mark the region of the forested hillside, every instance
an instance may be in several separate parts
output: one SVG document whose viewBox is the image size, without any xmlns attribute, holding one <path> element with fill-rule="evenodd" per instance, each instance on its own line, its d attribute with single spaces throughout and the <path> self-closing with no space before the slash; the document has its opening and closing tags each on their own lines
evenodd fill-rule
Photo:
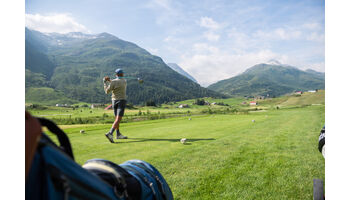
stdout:
<svg viewBox="0 0 350 200">
<path fill-rule="evenodd" d="M 105 95 L 103 89 L 102 78 L 107 75 L 113 77 L 115 68 L 122 68 L 127 76 L 141 77 L 145 82 L 141 85 L 135 80 L 128 80 L 127 93 L 128 102 L 135 104 L 142 104 L 147 101 L 152 101 L 159 103 L 202 97 L 223 97 L 223 95 L 205 88 L 172 70 L 166 65 L 160 57 L 153 55 L 136 45 L 130 42 L 124 41 L 110 34 L 106 33 L 91 35 L 79 33 L 61 34 L 45 34 L 32 30 L 26 29 L 26 102 L 30 102 L 34 100 L 30 92 L 29 88 L 35 88 L 48 87 L 61 94 L 67 99 L 84 102 L 97 103 L 106 103 L 110 101 L 110 95 Z M 48 99 L 42 98 L 43 104 Z"/>
</svg>

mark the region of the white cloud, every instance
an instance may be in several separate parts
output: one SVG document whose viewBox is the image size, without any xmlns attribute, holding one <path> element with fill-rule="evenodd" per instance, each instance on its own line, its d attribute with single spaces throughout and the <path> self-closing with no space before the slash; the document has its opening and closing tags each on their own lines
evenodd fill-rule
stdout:
<svg viewBox="0 0 350 200">
<path fill-rule="evenodd" d="M 207 31 L 203 33 L 203 36 L 209 41 L 217 41 L 220 39 L 220 35 L 218 32 L 220 29 L 224 27 L 224 25 L 220 24 L 212 19 L 213 18 L 205 17 L 201 17 L 200 21 L 196 23 L 198 23 L 200 27 L 203 27 L 207 29 Z"/>
<path fill-rule="evenodd" d="M 312 41 L 320 42 L 324 42 L 325 40 L 325 35 L 320 33 L 314 32 L 311 33 L 311 34 L 307 36 L 307 40 Z"/>
<path fill-rule="evenodd" d="M 147 6 L 151 8 L 159 8 L 164 9 L 171 10 L 170 1 L 168 0 L 152 0 Z"/>
<path fill-rule="evenodd" d="M 218 30 L 220 27 L 221 29 L 221 25 L 217 22 L 212 19 L 213 18 L 205 17 L 201 17 L 199 24 L 202 27 L 212 30 Z"/>
<path fill-rule="evenodd" d="M 306 40 L 310 41 L 319 42 L 323 42 L 325 41 L 325 37 L 324 30 L 325 29 L 324 25 L 323 25 L 319 23 L 313 22 L 315 23 L 306 23 L 301 26 L 302 30 L 303 29 L 305 37 Z"/>
<path fill-rule="evenodd" d="M 321 63 L 316 63 L 305 65 L 306 66 L 302 68 L 304 69 L 312 69 L 316 71 L 323 72 L 325 72 L 325 63 L 323 62 L 319 62 Z"/>
<path fill-rule="evenodd" d="M 295 39 L 299 38 L 301 36 L 301 32 L 299 31 L 286 31 L 286 30 L 282 28 L 279 28 L 274 31 L 275 35 L 277 35 L 279 38 L 284 40 Z"/>
<path fill-rule="evenodd" d="M 25 14 L 25 21 L 26 27 L 42 32 L 48 33 L 53 32 L 62 33 L 75 32 L 79 32 L 90 33 L 90 32 L 84 25 L 80 24 L 72 17 L 68 14 L 58 14 L 46 15 L 46 16 L 38 14 Z"/>
<path fill-rule="evenodd" d="M 271 31 L 270 32 L 259 30 L 253 34 L 253 37 L 260 39 L 269 40 L 294 40 L 298 39 L 311 41 L 318 42 L 324 42 L 325 38 L 324 29 L 323 30 L 321 24 L 317 23 L 308 23 L 302 25 L 298 28 L 278 28 Z"/>
<path fill-rule="evenodd" d="M 304 28 L 310 30 L 320 30 L 325 28 L 323 27 L 322 29 L 322 25 L 318 23 L 306 23 L 301 26 Z"/>
<path fill-rule="evenodd" d="M 200 48 L 210 48 L 213 50 L 206 52 L 198 52 L 198 51 L 191 56 L 183 56 L 179 64 L 181 66 L 192 75 L 197 79 L 202 86 L 207 86 L 220 80 L 226 79 L 232 77 L 241 73 L 253 65 L 266 62 L 271 59 L 276 59 L 280 61 L 287 60 L 286 56 L 282 56 L 272 52 L 268 50 L 242 54 L 232 54 L 225 52 L 223 52 L 216 48 L 205 44 L 198 44 L 193 46 L 196 51 Z"/>
<path fill-rule="evenodd" d="M 163 39 L 164 42 L 171 43 L 178 43 L 176 44 L 182 43 L 183 39 L 181 39 L 171 35 L 170 35 Z"/>
<path fill-rule="evenodd" d="M 230 44 L 230 46 L 232 46 L 236 52 L 239 52 L 247 50 L 258 49 L 268 49 L 269 47 L 265 44 L 264 40 L 258 40 L 247 33 L 242 32 L 236 29 L 237 28 L 232 28 L 227 31 L 227 35 L 228 39 L 227 39 L 226 43 Z"/>
<path fill-rule="evenodd" d="M 209 32 L 206 32 L 203 34 L 206 39 L 210 41 L 218 41 L 220 39 L 220 35 L 212 32 L 211 31 L 207 31 Z"/>
<path fill-rule="evenodd" d="M 192 50 L 197 54 L 212 53 L 212 54 L 217 53 L 219 53 L 219 49 L 217 47 L 211 46 L 205 43 L 195 43 L 193 46 Z"/>
<path fill-rule="evenodd" d="M 261 30 L 259 30 L 253 34 L 256 37 L 271 40 L 284 40 L 299 39 L 302 34 L 302 32 L 298 30 L 288 29 L 287 30 L 283 28 L 278 28 L 270 32 L 265 32 Z"/>
<path fill-rule="evenodd" d="M 179 20 L 183 17 L 182 14 L 181 10 L 177 9 L 176 4 L 176 2 L 172 2 L 171 0 L 150 0 L 145 4 L 145 8 L 150 9 L 152 10 L 155 16 L 155 20 L 156 24 L 161 25 L 168 25 L 169 23 L 174 21 L 174 19 Z"/>
</svg>

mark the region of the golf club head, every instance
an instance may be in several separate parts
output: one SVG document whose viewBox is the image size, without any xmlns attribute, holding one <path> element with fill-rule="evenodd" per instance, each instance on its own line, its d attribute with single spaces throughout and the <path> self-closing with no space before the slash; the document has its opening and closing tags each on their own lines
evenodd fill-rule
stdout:
<svg viewBox="0 0 350 200">
<path fill-rule="evenodd" d="M 142 80 L 144 79 L 138 78 L 137 79 L 140 84 L 143 84 L 144 81 Z"/>
</svg>

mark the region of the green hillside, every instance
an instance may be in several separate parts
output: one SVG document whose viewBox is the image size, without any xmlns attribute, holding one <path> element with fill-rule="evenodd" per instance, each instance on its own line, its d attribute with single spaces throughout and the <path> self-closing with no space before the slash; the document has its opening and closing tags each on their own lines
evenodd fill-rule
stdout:
<svg viewBox="0 0 350 200">
<path fill-rule="evenodd" d="M 272 107 L 279 106 L 280 108 L 289 107 L 313 105 L 325 105 L 325 90 L 319 90 L 318 92 L 314 93 L 306 92 L 301 95 L 291 95 L 283 96 L 276 98 L 271 98 L 263 100 L 258 100 L 259 105 L 262 106 Z"/>
<path fill-rule="evenodd" d="M 26 88 L 25 93 L 25 100 L 26 102 L 43 104 L 54 105 L 58 103 L 63 104 L 71 104 L 78 103 L 78 101 L 76 100 L 70 99 L 66 97 L 65 96 L 62 92 L 54 90 L 53 88 L 41 87 L 43 88 Z"/>
<path fill-rule="evenodd" d="M 45 75 L 48 84 L 38 86 L 38 81 L 35 84 L 29 81 L 33 73 L 26 77 L 26 81 L 30 87 L 51 87 L 56 91 L 60 91 L 65 97 L 79 101 L 94 103 L 106 103 L 110 101 L 110 95 L 104 94 L 102 80 L 105 75 L 114 76 L 114 70 L 117 68 L 122 68 L 127 76 L 133 76 L 142 78 L 145 83 L 141 85 L 135 80 L 128 80 L 127 93 L 128 102 L 135 104 L 142 104 L 147 101 L 153 101 L 158 104 L 163 102 L 176 101 L 207 96 L 208 97 L 223 97 L 224 95 L 215 92 L 202 87 L 198 84 L 179 74 L 167 66 L 160 57 L 152 55 L 135 44 L 120 39 L 107 33 L 95 35 L 90 35 L 78 33 L 73 33 L 64 35 L 60 34 L 55 34 L 45 35 L 39 32 L 26 29 L 26 41 L 31 44 L 26 50 L 26 58 L 28 57 L 28 66 L 26 63 L 26 69 L 34 73 Z M 46 59 L 41 59 L 43 55 Z M 49 70 L 53 70 L 52 75 Z M 39 52 L 37 49 L 44 50 Z"/>
<path fill-rule="evenodd" d="M 253 66 L 240 75 L 233 77 L 229 79 L 223 80 L 211 85 L 207 88 L 229 95 L 238 96 L 258 96 L 258 95 L 274 97 L 290 93 L 297 90 L 301 90 L 303 91 L 313 89 L 324 89 L 325 85 L 325 81 L 324 74 L 318 72 L 312 71 L 302 71 L 296 68 L 288 66 L 278 65 L 261 64 Z"/>
<path fill-rule="evenodd" d="M 44 52 L 39 51 L 37 47 L 30 42 L 26 41 L 25 44 L 25 67 L 26 69 L 36 73 L 40 73 L 46 76 L 46 77 L 50 77 L 53 73 L 55 66 L 54 64 L 48 57 Z"/>
</svg>

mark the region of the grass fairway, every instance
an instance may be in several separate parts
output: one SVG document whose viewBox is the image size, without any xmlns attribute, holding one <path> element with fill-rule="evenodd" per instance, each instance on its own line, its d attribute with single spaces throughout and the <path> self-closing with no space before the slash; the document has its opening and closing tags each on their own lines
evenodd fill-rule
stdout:
<svg viewBox="0 0 350 200">
<path fill-rule="evenodd" d="M 130 139 L 119 141 L 115 144 L 110 144 L 103 134 L 109 130 L 110 125 L 63 126 L 64 130 L 69 134 L 76 160 L 79 164 L 83 164 L 87 159 L 100 158 L 110 160 L 119 164 L 130 159 L 140 159 L 149 162 L 159 170 L 167 181 L 173 192 L 175 199 L 312 199 L 313 185 L 313 178 L 320 178 L 324 180 L 324 159 L 317 149 L 319 132 L 324 123 L 324 105 L 315 105 L 298 108 L 272 110 L 241 115 L 207 115 L 186 117 L 146 121 L 120 124 L 122 133 L 130 137 Z M 188 144 L 184 145 L 178 141 L 182 138 L 188 138 Z M 80 129 L 85 129 L 86 134 L 79 134 Z"/>
</svg>

